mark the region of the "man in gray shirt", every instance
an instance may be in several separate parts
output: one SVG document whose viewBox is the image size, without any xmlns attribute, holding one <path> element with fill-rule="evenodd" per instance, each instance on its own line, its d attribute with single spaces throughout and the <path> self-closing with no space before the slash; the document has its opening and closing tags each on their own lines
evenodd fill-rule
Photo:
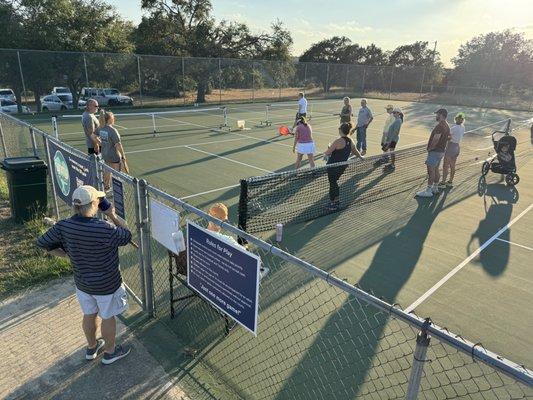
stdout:
<svg viewBox="0 0 533 400">
<path fill-rule="evenodd" d="M 86 138 L 86 142 L 88 150 L 88 154 L 98 154 L 99 150 L 100 142 L 96 132 L 99 127 L 99 122 L 94 114 L 98 109 L 98 102 L 93 99 L 89 99 L 86 104 L 85 112 L 82 115 L 82 124 L 83 128 Z"/>
<path fill-rule="evenodd" d="M 357 132 L 356 136 L 357 142 L 356 148 L 361 152 L 361 155 L 365 155 L 367 150 L 366 133 L 368 127 L 373 119 L 372 111 L 367 106 L 367 100 L 362 98 L 361 103 L 361 107 L 359 110 L 357 120 L 357 127 L 356 125 Z"/>
</svg>

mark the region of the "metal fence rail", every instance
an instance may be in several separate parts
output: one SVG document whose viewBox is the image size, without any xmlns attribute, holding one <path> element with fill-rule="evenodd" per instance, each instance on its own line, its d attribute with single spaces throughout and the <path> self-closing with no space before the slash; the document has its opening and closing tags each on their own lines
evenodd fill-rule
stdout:
<svg viewBox="0 0 533 400">
<path fill-rule="evenodd" d="M 13 89 L 19 101 L 29 106 L 34 111 L 57 111 L 53 104 L 40 104 L 41 97 L 50 93 L 54 86 L 69 87 L 76 101 L 83 87 L 104 88 L 115 88 L 125 95 L 132 96 L 134 105 L 146 107 L 159 107 L 208 103 L 271 101 L 295 98 L 299 91 L 305 91 L 309 98 L 336 98 L 347 95 L 411 101 L 524 110 L 533 110 L 533 68 L 525 63 L 520 73 L 500 75 L 484 75 L 478 71 L 456 71 L 452 73 L 426 66 L 384 66 L 234 59 L 222 58 L 197 58 L 131 54 L 67 52 L 19 49 L 0 49 L 0 86 Z M 98 97 L 102 105 L 120 105 L 116 97 Z"/>
<path fill-rule="evenodd" d="M 533 399 L 533 372 L 455 334 L 383 300 L 285 251 L 277 246 L 215 219 L 203 211 L 141 180 L 111 170 L 100 161 L 85 156 L 98 172 L 94 185 L 101 186 L 102 172 L 111 172 L 124 183 L 126 214 L 137 248 L 129 246 L 121 250 L 120 257 L 122 275 L 129 291 L 148 314 L 162 321 L 189 347 L 198 351 L 202 362 L 225 385 L 234 398 L 267 399 L 306 399 L 310 398 L 339 399 L 365 398 L 388 399 L 444 399 L 453 398 L 484 399 Z M 237 327 L 228 336 L 224 336 L 224 322 L 220 315 L 198 297 L 193 297 L 178 305 L 175 319 L 170 318 L 169 292 L 174 289 L 178 296 L 192 294 L 189 288 L 179 282 L 169 287 L 168 251 L 151 237 L 149 206 L 154 199 L 180 212 L 182 225 L 191 220 L 205 227 L 210 222 L 221 225 L 228 233 L 246 239 L 250 250 L 259 256 L 269 272 L 261 281 L 258 337 L 253 336 Z M 57 140 L 26 123 L 0 113 L 2 148 L 4 156 L 37 155 L 47 158 L 46 145 Z M 67 209 L 59 205 L 53 211 L 57 217 L 67 217 Z M 79 151 L 61 142 L 63 148 L 79 156 Z M 53 171 L 48 171 L 53 184 Z"/>
</svg>

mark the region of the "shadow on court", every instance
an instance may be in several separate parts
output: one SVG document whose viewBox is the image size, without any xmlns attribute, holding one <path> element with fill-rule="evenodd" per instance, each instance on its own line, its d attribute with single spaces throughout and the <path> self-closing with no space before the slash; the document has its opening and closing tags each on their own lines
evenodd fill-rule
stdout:
<svg viewBox="0 0 533 400">
<path fill-rule="evenodd" d="M 477 247 L 481 246 L 489 240 L 503 227 L 509 223 L 512 217 L 513 205 L 517 203 L 519 196 L 517 188 L 512 186 L 510 187 L 502 183 L 495 183 L 487 184 L 485 178 L 481 177 L 478 184 L 478 195 L 483 197 L 485 208 L 485 218 L 481 220 L 477 229 L 472 235 L 467 246 L 467 251 L 470 255 Z M 509 262 L 510 252 L 510 242 L 511 229 L 505 229 L 498 237 L 500 244 L 497 246 L 490 245 L 480 252 L 478 261 L 487 273 L 492 276 L 497 276 L 503 273 Z"/>
</svg>

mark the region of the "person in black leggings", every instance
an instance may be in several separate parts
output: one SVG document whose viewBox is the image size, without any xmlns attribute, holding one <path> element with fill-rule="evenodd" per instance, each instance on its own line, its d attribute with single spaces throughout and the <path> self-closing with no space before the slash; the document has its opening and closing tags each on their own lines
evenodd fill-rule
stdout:
<svg viewBox="0 0 533 400">
<path fill-rule="evenodd" d="M 333 142 L 324 153 L 324 157 L 327 158 L 327 165 L 343 162 L 347 161 L 352 154 L 361 159 L 363 158 L 357 149 L 355 144 L 350 136 L 351 129 L 352 127 L 350 123 L 342 123 L 339 128 L 339 133 L 340 137 Z M 339 179 L 346 169 L 347 165 L 338 165 L 340 166 L 328 167 L 329 193 L 330 201 L 326 207 L 330 210 L 335 211 L 339 209 L 340 205 L 339 195 L 340 191 L 338 183 Z"/>
</svg>

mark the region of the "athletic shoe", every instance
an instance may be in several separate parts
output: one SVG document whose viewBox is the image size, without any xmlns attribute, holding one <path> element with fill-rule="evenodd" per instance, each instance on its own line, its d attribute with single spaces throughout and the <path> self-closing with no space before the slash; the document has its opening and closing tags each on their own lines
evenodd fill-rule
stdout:
<svg viewBox="0 0 533 400">
<path fill-rule="evenodd" d="M 447 183 L 444 181 L 440 182 L 438 185 L 438 189 L 445 189 L 447 187 Z"/>
<path fill-rule="evenodd" d="M 425 188 L 427 189 L 417 192 L 416 195 L 417 197 L 421 197 L 428 198 L 433 196 L 433 192 L 431 188 Z"/>
<path fill-rule="evenodd" d="M 102 363 L 106 365 L 112 364 L 113 363 L 125 357 L 130 353 L 131 349 L 131 347 L 118 345 L 116 346 L 115 347 L 115 351 L 111 354 L 104 352 L 104 355 L 102 359 Z"/>
<path fill-rule="evenodd" d="M 91 349 L 89 348 L 86 349 L 86 354 L 85 358 L 88 360 L 93 360 L 97 357 L 98 353 L 103 347 L 105 345 L 105 341 L 102 339 L 98 339 L 95 347 Z"/>
<path fill-rule="evenodd" d="M 435 185 L 431 187 L 431 190 L 433 194 L 438 194 L 439 192 L 439 186 Z"/>
<path fill-rule="evenodd" d="M 391 172 L 395 171 L 395 165 L 393 164 L 389 164 L 384 167 L 385 171 Z"/>
<path fill-rule="evenodd" d="M 367 151 L 366 150 L 362 150 L 361 153 L 362 157 L 363 156 L 365 155 Z"/>
<path fill-rule="evenodd" d="M 446 182 L 446 186 L 449 187 L 453 187 L 453 182 L 450 180 Z"/>
</svg>

